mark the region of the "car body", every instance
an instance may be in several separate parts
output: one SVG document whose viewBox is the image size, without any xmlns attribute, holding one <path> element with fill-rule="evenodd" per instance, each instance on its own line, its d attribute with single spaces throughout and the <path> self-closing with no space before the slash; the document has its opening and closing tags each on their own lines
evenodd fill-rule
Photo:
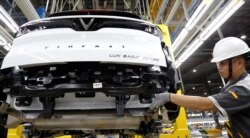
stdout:
<svg viewBox="0 0 250 138">
<path fill-rule="evenodd" d="M 175 93 L 177 89 L 177 85 L 178 81 L 177 72 L 172 61 L 170 50 L 165 44 L 163 40 L 162 32 L 156 25 L 142 20 L 137 16 L 131 13 L 115 11 L 72 11 L 52 14 L 47 18 L 29 22 L 21 26 L 18 34 L 14 41 L 11 49 L 4 59 L 1 68 L 3 93 L 7 95 L 7 99 L 1 102 L 0 112 L 9 115 L 5 125 L 8 128 L 13 128 L 20 124 L 25 125 L 23 133 L 28 137 L 39 135 L 46 137 L 52 136 L 56 134 L 79 134 L 88 136 L 98 134 L 118 133 L 122 135 L 127 135 L 131 133 L 137 133 L 145 135 L 156 132 L 161 125 L 162 120 L 155 116 L 168 116 L 167 121 L 174 121 L 178 115 L 178 107 L 170 104 L 166 104 L 162 115 L 157 111 L 148 113 L 150 105 L 154 99 L 154 94 L 168 91 Z"/>
</svg>

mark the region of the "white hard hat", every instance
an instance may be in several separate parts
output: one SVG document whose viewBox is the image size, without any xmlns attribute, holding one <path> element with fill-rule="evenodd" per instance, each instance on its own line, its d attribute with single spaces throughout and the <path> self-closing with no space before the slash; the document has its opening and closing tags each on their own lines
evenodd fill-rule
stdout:
<svg viewBox="0 0 250 138">
<path fill-rule="evenodd" d="M 250 51 L 250 49 L 246 43 L 242 40 L 238 38 L 234 37 L 229 37 L 225 38 L 216 43 L 214 48 L 213 51 L 213 60 L 212 58 L 211 62 L 218 62 L 234 57 L 245 54 L 246 53 Z"/>
</svg>

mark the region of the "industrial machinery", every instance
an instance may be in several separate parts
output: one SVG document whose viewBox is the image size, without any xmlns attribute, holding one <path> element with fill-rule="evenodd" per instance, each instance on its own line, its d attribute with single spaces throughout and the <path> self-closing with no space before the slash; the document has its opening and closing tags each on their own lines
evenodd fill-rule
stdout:
<svg viewBox="0 0 250 138">
<path fill-rule="evenodd" d="M 82 137 L 93 137 L 113 135 L 117 135 L 122 138 L 138 136 L 147 137 L 170 136 L 170 134 L 161 134 L 166 126 L 163 124 L 176 124 L 169 127 L 172 130 L 171 135 L 177 136 L 179 132 L 185 137 L 189 136 L 186 124 L 186 120 L 184 110 L 173 104 L 169 103 L 152 111 L 147 110 L 154 99 L 154 94 L 167 91 L 176 93 L 178 87 L 179 79 L 177 71 L 173 63 L 173 59 L 170 50 L 166 45 L 170 45 L 169 36 L 166 42 L 166 28 L 157 26 L 142 20 L 137 16 L 131 13 L 114 11 L 71 11 L 52 14 L 48 18 L 32 21 L 21 26 L 18 34 L 14 41 L 11 49 L 4 59 L 1 68 L 1 94 L 7 96 L 0 101 L 1 124 L 8 128 L 15 128 L 22 124 L 22 133 L 24 138 L 39 137 L 52 137 L 66 135 L 72 135 Z M 183 130 L 178 130 L 177 124 Z"/>
</svg>

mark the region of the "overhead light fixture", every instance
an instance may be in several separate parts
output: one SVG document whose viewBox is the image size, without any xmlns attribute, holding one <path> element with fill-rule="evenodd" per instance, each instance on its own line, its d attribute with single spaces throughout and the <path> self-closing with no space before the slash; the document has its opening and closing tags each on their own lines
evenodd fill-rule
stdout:
<svg viewBox="0 0 250 138">
<path fill-rule="evenodd" d="M 207 95 L 206 91 L 204 94 L 205 95 Z"/>
<path fill-rule="evenodd" d="M 5 39 L 8 43 L 12 43 L 14 38 L 13 37 L 4 27 L 0 25 L 0 34 L 4 39 L 5 37 Z"/>
<path fill-rule="evenodd" d="M 10 32 L 16 33 L 18 31 L 19 27 L 16 23 L 5 10 L 0 4 L 0 20 L 12 31 Z"/>
<path fill-rule="evenodd" d="M 227 6 L 223 9 L 222 10 L 216 18 L 202 31 L 199 37 L 195 39 L 181 55 L 177 58 L 176 62 L 176 66 L 177 68 L 191 55 L 201 46 L 206 39 L 212 35 L 212 33 L 216 31 L 226 20 L 242 6 L 245 2 L 244 0 L 231 0 Z M 177 48 L 173 48 L 175 52 L 175 50 Z"/>
<path fill-rule="evenodd" d="M 211 81 L 209 80 L 206 82 L 211 83 Z"/>
<path fill-rule="evenodd" d="M 245 40 L 247 36 L 246 35 L 242 35 L 240 38 L 244 40 Z"/>
<path fill-rule="evenodd" d="M 10 50 L 10 46 L 11 47 L 9 43 L 7 43 L 6 39 L 2 36 L 0 34 L 0 51 L 4 54 L 8 54 L 6 53 Z"/>
<path fill-rule="evenodd" d="M 7 42 L 5 38 L 0 35 L 0 45 L 5 45 Z"/>
<path fill-rule="evenodd" d="M 179 58 L 176 60 L 176 67 L 178 68 L 188 57 L 194 53 L 194 50 L 195 52 L 197 48 L 198 49 L 203 43 L 204 42 L 199 39 L 197 39 L 191 43 L 187 49 L 188 50 L 185 50 L 183 54 L 181 54 Z"/>
<path fill-rule="evenodd" d="M 173 52 L 175 52 L 180 45 L 180 44 L 184 39 L 187 35 L 188 33 L 188 32 L 184 27 L 182 30 L 175 40 L 172 45 L 173 49 Z"/>
<path fill-rule="evenodd" d="M 212 0 L 203 0 L 195 11 L 192 15 L 190 19 L 188 21 L 185 26 L 181 31 L 179 35 L 177 37 L 173 43 L 172 48 L 173 46 L 173 52 L 175 52 L 180 45 L 182 41 L 186 38 L 187 35 L 189 30 L 193 29 L 193 27 L 197 24 L 208 9 L 212 3 L 214 1 Z"/>
<path fill-rule="evenodd" d="M 220 90 L 222 87 L 223 86 L 219 86 Z"/>
<path fill-rule="evenodd" d="M 198 71 L 196 69 L 195 70 L 194 68 L 193 71 L 194 73 Z"/>
<path fill-rule="evenodd" d="M 245 2 L 244 0 L 231 0 L 231 1 L 221 12 L 211 23 L 207 26 L 201 34 L 200 37 L 200 39 L 205 40 L 211 36 L 226 20 L 242 6 Z"/>
<path fill-rule="evenodd" d="M 208 9 L 212 3 L 214 1 L 212 0 L 203 0 L 196 10 L 195 11 L 192 16 L 188 21 L 186 25 L 185 26 L 186 29 L 189 30 L 193 29 L 193 28 L 202 17 Z"/>
<path fill-rule="evenodd" d="M 197 88 L 193 87 L 191 88 L 194 90 Z"/>
</svg>

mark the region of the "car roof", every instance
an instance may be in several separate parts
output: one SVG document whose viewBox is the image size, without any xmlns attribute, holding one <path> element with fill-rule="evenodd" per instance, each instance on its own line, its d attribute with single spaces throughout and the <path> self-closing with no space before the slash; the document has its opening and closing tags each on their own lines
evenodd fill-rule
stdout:
<svg viewBox="0 0 250 138">
<path fill-rule="evenodd" d="M 119 11 L 103 10 L 83 10 L 79 11 L 66 11 L 55 13 L 52 14 L 47 17 L 51 17 L 65 16 L 80 15 L 99 15 L 114 16 L 128 17 L 131 18 L 140 19 L 140 17 L 134 14 L 129 12 Z"/>
</svg>

